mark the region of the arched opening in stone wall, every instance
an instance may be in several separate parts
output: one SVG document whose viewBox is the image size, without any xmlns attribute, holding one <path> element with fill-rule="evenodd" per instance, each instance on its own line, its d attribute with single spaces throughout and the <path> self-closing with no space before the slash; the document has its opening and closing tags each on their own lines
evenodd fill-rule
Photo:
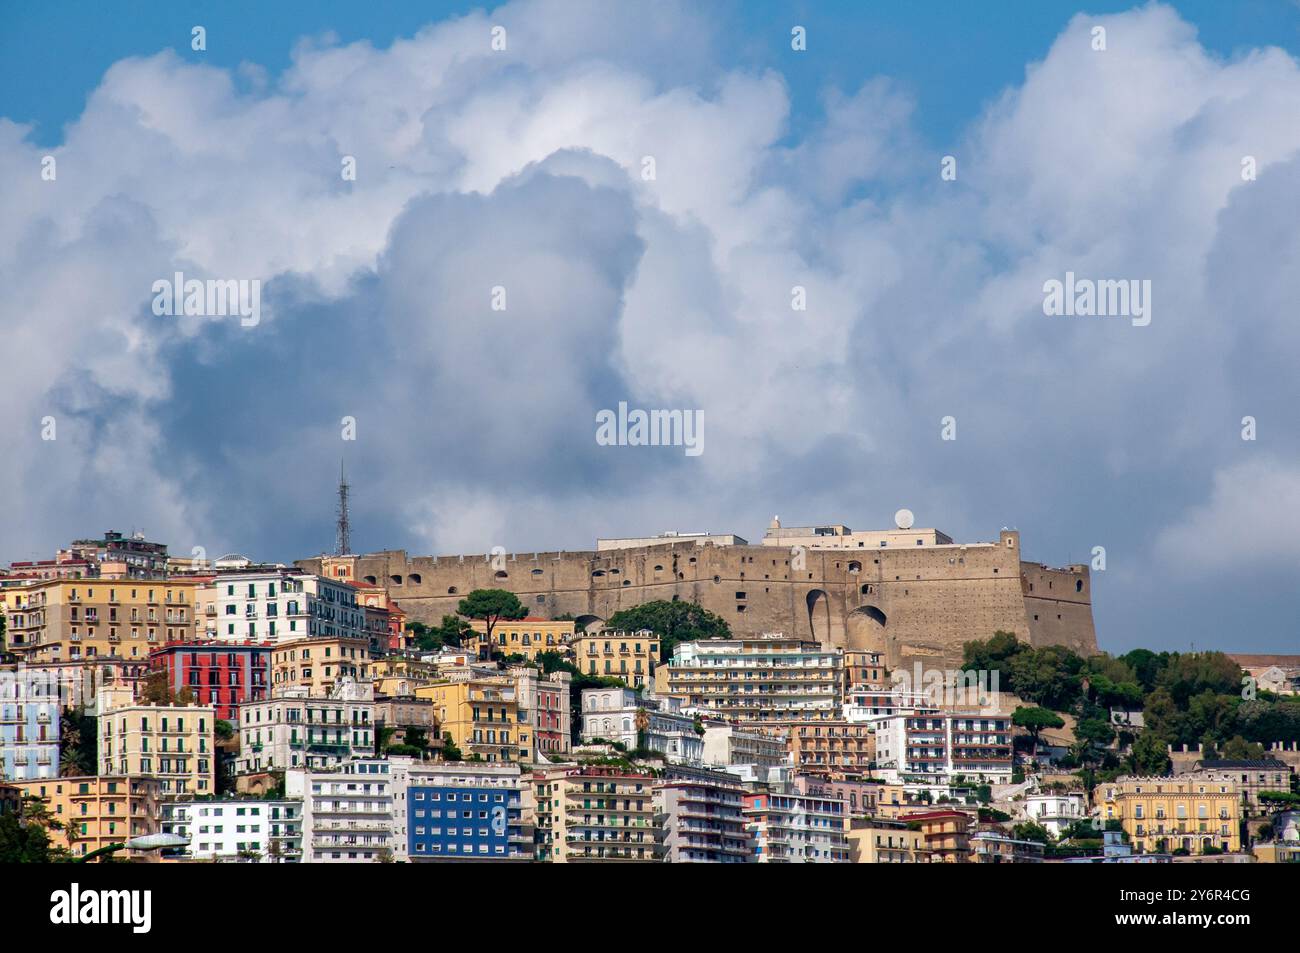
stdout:
<svg viewBox="0 0 1300 953">
<path fill-rule="evenodd" d="M 886 629 L 887 618 L 884 612 L 875 606 L 868 605 L 856 608 L 848 615 L 846 649 L 886 653 L 887 634 Z"/>
<path fill-rule="evenodd" d="M 575 630 L 593 633 L 603 629 L 605 620 L 597 616 L 589 614 L 576 616 L 575 621 Z"/>
<path fill-rule="evenodd" d="M 809 626 L 815 640 L 827 645 L 844 645 L 844 621 L 832 610 L 831 599 L 824 589 L 813 589 L 807 596 L 807 607 L 809 607 Z"/>
</svg>

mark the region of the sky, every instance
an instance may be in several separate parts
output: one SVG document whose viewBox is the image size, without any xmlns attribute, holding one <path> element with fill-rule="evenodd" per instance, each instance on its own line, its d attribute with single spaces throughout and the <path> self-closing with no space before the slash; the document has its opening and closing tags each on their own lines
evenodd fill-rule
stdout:
<svg viewBox="0 0 1300 953">
<path fill-rule="evenodd" d="M 1300 447 L 1296 416 L 1300 346 L 1300 5 L 1286 0 L 1149 4 L 1014 2 L 620 4 L 527 0 L 497 6 L 321 2 L 306 4 L 7 4 L 0 8 L 0 302 L 6 359 L 0 385 L 6 435 L 0 561 L 49 557 L 60 544 L 107 529 L 142 530 L 180 554 L 237 552 L 282 562 L 333 549 L 334 488 L 343 459 L 352 485 L 353 550 L 406 549 L 413 554 L 591 548 L 596 537 L 710 530 L 759 539 L 768 520 L 885 528 L 901 506 L 962 542 L 995 539 L 1003 525 L 1020 529 L 1025 558 L 1054 565 L 1093 561 L 1094 612 L 1101 647 L 1300 652 L 1292 605 L 1300 566 Z M 596 416 L 620 405 L 700 414 L 703 449 L 600 444 Z M 258 315 L 159 313 L 156 282 L 186 279 L 259 283 Z M 1117 315 L 1047 314 L 1047 288 L 1068 277 L 1151 290 Z"/>
</svg>

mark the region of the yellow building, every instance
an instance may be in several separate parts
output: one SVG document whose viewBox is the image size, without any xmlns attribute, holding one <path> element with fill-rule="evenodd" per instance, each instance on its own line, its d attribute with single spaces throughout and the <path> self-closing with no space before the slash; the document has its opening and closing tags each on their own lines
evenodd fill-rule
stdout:
<svg viewBox="0 0 1300 953">
<path fill-rule="evenodd" d="M 28 662 L 54 662 L 108 656 L 147 660 L 151 650 L 171 641 L 188 641 L 195 638 L 194 581 L 183 579 L 158 580 L 50 579 L 6 590 L 5 597 L 8 618 L 7 647 Z"/>
<path fill-rule="evenodd" d="M 659 637 L 650 631 L 627 632 L 603 631 L 594 634 L 580 633 L 573 636 L 570 641 L 574 662 L 584 674 L 622 679 L 629 687 L 640 688 L 649 685 L 655 669 L 659 666 L 660 650 Z"/>
<path fill-rule="evenodd" d="M 432 700 L 441 732 L 448 735 L 467 761 L 476 754 L 487 762 L 531 762 L 533 755 L 533 731 L 521 714 L 516 686 L 512 678 L 505 676 L 475 676 L 464 670 L 452 676 L 415 689 L 415 698 Z"/>
<path fill-rule="evenodd" d="M 654 777 L 650 774 L 612 766 L 586 765 L 581 767 L 563 766 L 534 770 L 532 778 L 537 834 L 537 859 L 553 863 L 616 861 L 653 861 L 658 859 L 654 818 Z"/>
<path fill-rule="evenodd" d="M 532 659 L 539 653 L 548 651 L 569 654 L 568 646 L 575 634 L 575 623 L 571 621 L 555 621 L 534 617 L 529 617 L 521 620 L 503 620 L 494 625 L 492 633 L 492 651 L 506 656 L 517 655 Z M 482 641 L 486 632 L 486 621 L 474 620 L 470 623 L 479 636 L 466 639 L 462 647 L 476 653 L 479 658 L 487 658 Z"/>
<path fill-rule="evenodd" d="M 11 783 L 26 797 L 40 798 L 51 816 L 63 826 L 63 832 L 52 831 L 52 845 L 70 849 L 74 856 L 82 856 L 112 844 L 124 843 L 127 839 L 160 832 L 158 801 L 162 784 L 157 778 L 106 774 L 97 776 L 74 776 Z M 148 857 L 147 853 L 123 850 L 116 857 Z"/>
<path fill-rule="evenodd" d="M 370 671 L 376 697 L 385 696 L 392 698 L 413 697 L 416 688 L 429 684 L 438 679 L 437 666 L 411 656 L 401 655 L 391 655 L 372 660 L 370 664 Z"/>
<path fill-rule="evenodd" d="M 879 818 L 851 819 L 848 835 L 851 863 L 929 863 L 935 860 L 935 852 L 927 845 L 925 833 L 914 825 L 915 829 L 911 828 L 904 822 Z"/>
<path fill-rule="evenodd" d="M 98 755 L 100 775 L 145 775 L 160 779 L 163 795 L 210 795 L 216 793 L 215 709 L 211 706 L 165 706 L 131 705 L 102 711 L 98 718 Z"/>
<path fill-rule="evenodd" d="M 279 696 L 289 689 L 306 688 L 310 697 L 329 697 L 339 679 L 346 676 L 358 681 L 371 678 L 369 642 L 366 638 L 310 637 L 277 644 L 272 655 L 271 671 L 272 695 Z"/>
<path fill-rule="evenodd" d="M 1136 853 L 1171 853 L 1180 849 L 1197 855 L 1209 847 L 1228 852 L 1240 851 L 1240 798 L 1235 778 L 1227 774 L 1204 772 L 1174 776 L 1120 777 L 1099 792 L 1103 815 L 1106 820 L 1119 820 Z"/>
</svg>

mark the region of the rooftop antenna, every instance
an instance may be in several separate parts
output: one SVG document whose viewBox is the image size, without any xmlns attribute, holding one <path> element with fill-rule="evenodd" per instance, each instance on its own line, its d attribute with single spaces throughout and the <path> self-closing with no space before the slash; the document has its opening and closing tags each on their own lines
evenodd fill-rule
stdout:
<svg viewBox="0 0 1300 953">
<path fill-rule="evenodd" d="M 338 499 L 336 533 L 336 555 L 347 555 L 351 554 L 349 508 L 349 498 L 350 486 L 347 482 L 342 459 L 340 465 L 340 480 L 338 488 Z"/>
</svg>

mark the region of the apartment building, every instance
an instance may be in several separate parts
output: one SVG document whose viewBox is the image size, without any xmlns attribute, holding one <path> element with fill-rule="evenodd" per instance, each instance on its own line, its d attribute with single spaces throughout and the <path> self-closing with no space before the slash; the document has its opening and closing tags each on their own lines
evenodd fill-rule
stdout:
<svg viewBox="0 0 1300 953">
<path fill-rule="evenodd" d="M 897 714 L 876 722 L 876 763 L 878 776 L 893 781 L 908 778 L 919 778 L 934 783 L 944 783 L 957 774 L 991 783 L 1009 783 L 1012 773 L 1012 728 L 1010 716 L 943 712 L 921 714 Z"/>
<path fill-rule="evenodd" d="M 403 651 L 407 646 L 408 636 L 405 629 L 407 615 L 382 586 L 353 583 L 358 602 L 362 608 L 372 656 L 392 651 Z"/>
<path fill-rule="evenodd" d="M 939 810 L 903 813 L 899 815 L 898 820 L 921 831 L 926 847 L 935 861 L 949 863 L 964 863 L 970 861 L 970 830 L 974 822 L 972 815 L 957 810 Z"/>
<path fill-rule="evenodd" d="M 0 673 L 0 781 L 21 781 L 55 777 L 59 774 L 61 709 L 57 682 L 40 672 L 25 669 Z"/>
<path fill-rule="evenodd" d="M 863 650 L 844 650 L 844 684 L 846 696 L 854 690 L 871 691 L 885 690 L 889 688 L 889 673 L 885 666 L 883 653 Z"/>
<path fill-rule="evenodd" d="M 845 802 L 838 799 L 791 793 L 763 792 L 744 795 L 744 813 L 753 837 L 756 862 L 762 863 L 849 863 L 848 820 Z"/>
<path fill-rule="evenodd" d="M 106 567 L 120 566 L 122 575 L 131 579 L 153 579 L 166 577 L 168 569 L 167 545 L 146 540 L 140 532 L 126 536 L 120 532 L 109 530 L 101 537 L 73 541 L 67 548 L 58 550 L 56 561 L 61 564 L 70 562 L 88 565 L 93 575 L 104 573 Z"/>
<path fill-rule="evenodd" d="M 163 794 L 162 781 L 156 777 L 128 776 L 107 773 L 96 776 L 73 776 L 11 783 L 25 797 L 39 798 L 51 816 L 63 825 L 63 831 L 52 834 L 52 844 L 68 848 L 74 856 L 83 856 L 110 845 L 122 844 L 129 839 L 159 832 L 159 803 Z M 143 852 L 123 850 L 116 853 L 119 858 L 148 856 Z"/>
<path fill-rule="evenodd" d="M 298 800 L 211 800 L 197 801 L 188 799 L 161 803 L 161 832 L 190 837 L 189 847 L 171 854 L 199 860 L 249 861 L 291 863 L 300 861 L 302 853 L 302 802 Z"/>
<path fill-rule="evenodd" d="M 284 640 L 276 645 L 271 655 L 270 672 L 272 695 L 278 695 L 304 689 L 310 696 L 327 697 L 343 678 L 359 681 L 370 679 L 370 642 L 364 638 L 344 638 L 322 636 Z"/>
<path fill-rule="evenodd" d="M 722 767 L 734 765 L 753 765 L 764 768 L 780 766 L 788 763 L 788 747 L 785 740 L 778 731 L 707 721 L 703 725 L 703 760 L 706 765 Z"/>
<path fill-rule="evenodd" d="M 412 697 L 398 698 L 383 697 L 376 694 L 374 700 L 374 720 L 377 745 L 383 737 L 383 728 L 394 728 L 389 744 L 407 743 L 407 729 L 422 729 L 429 741 L 435 742 L 442 738 L 432 702 Z"/>
<path fill-rule="evenodd" d="M 1199 854 L 1210 848 L 1226 852 L 1237 852 L 1241 847 L 1241 793 L 1234 775 L 1216 772 L 1197 772 L 1175 776 L 1123 776 L 1099 789 L 1102 815 L 1106 821 L 1119 820 L 1136 853 L 1171 853 L 1177 851 Z"/>
<path fill-rule="evenodd" d="M 850 862 L 864 864 L 882 864 L 929 863 L 935 860 L 934 852 L 927 846 L 925 835 L 921 830 L 911 828 L 906 822 L 876 817 L 852 818 L 847 835 L 850 849 Z"/>
<path fill-rule="evenodd" d="M 525 861 L 533 858 L 532 826 L 526 822 L 523 802 L 525 780 L 518 765 L 425 762 L 392 757 L 394 796 L 394 856 L 397 861 L 425 862 L 450 861 Z"/>
<path fill-rule="evenodd" d="M 571 621 L 554 621 L 532 616 L 519 620 L 504 620 L 496 622 L 493 627 L 490 648 L 485 641 L 487 625 L 485 620 L 472 620 L 470 624 L 478 635 L 466 639 L 462 647 L 475 653 L 480 660 L 487 660 L 493 652 L 505 656 L 522 656 L 533 661 L 540 652 L 553 652 L 569 655 L 570 644 L 575 634 L 575 623 Z"/>
<path fill-rule="evenodd" d="M 837 720 L 832 721 L 796 721 L 785 726 L 787 733 L 787 744 L 792 763 L 800 773 L 817 774 L 840 778 L 869 775 L 875 756 L 875 734 L 869 724 Z"/>
<path fill-rule="evenodd" d="M 580 766 L 558 766 L 535 769 L 532 775 L 537 835 L 537 859 L 553 863 L 655 861 L 659 854 L 655 825 L 654 776 L 649 773 L 619 767 L 589 764 Z"/>
<path fill-rule="evenodd" d="M 185 579 L 155 580 L 99 580 L 53 579 L 34 582 L 5 592 L 8 609 L 7 647 L 28 664 L 93 659 L 110 656 L 147 662 L 150 652 L 170 641 L 185 641 L 194 638 L 194 581 Z"/>
<path fill-rule="evenodd" d="M 208 641 L 170 643 L 151 652 L 151 666 L 167 673 L 168 688 L 175 693 L 188 689 L 198 704 L 213 706 L 218 719 L 238 723 L 238 708 L 246 702 L 264 701 L 269 697 L 272 643 L 243 643 Z"/>
<path fill-rule="evenodd" d="M 133 694 L 150 671 L 147 657 L 130 660 L 115 656 L 99 656 L 92 658 L 36 663 L 17 663 L 0 666 L 0 686 L 22 681 L 31 692 L 40 682 L 40 691 L 50 698 L 57 699 L 62 709 L 83 707 L 93 711 L 98 704 L 98 695 L 104 690 L 115 692 L 125 687 Z"/>
<path fill-rule="evenodd" d="M 656 817 L 655 827 L 661 838 L 663 860 L 672 863 L 744 863 L 753 861 L 752 839 L 744 813 L 744 789 L 733 779 L 677 779 L 658 784 L 654 790 Z"/>
<path fill-rule="evenodd" d="M 847 814 L 851 817 L 876 816 L 883 797 L 888 797 L 888 787 L 879 781 L 850 778 L 834 778 L 828 775 L 801 773 L 794 776 L 791 782 L 792 789 L 801 794 L 841 800 L 845 802 Z"/>
<path fill-rule="evenodd" d="M 629 687 L 643 689 L 651 685 L 654 673 L 659 665 L 660 642 L 658 636 L 647 630 L 631 632 L 605 630 L 593 634 L 579 633 L 572 636 L 569 643 L 575 665 L 586 674 L 622 679 Z"/>
<path fill-rule="evenodd" d="M 1002 831 L 988 830 L 981 830 L 970 836 L 971 863 L 1040 863 L 1044 861 L 1045 848 L 1041 842 L 1014 838 Z"/>
<path fill-rule="evenodd" d="M 1203 759 L 1196 762 L 1196 771 L 1232 775 L 1246 812 L 1256 814 L 1261 813 L 1260 792 L 1267 791 L 1287 793 L 1291 790 L 1291 767 L 1285 762 L 1275 758 L 1233 760 L 1223 759 Z"/>
<path fill-rule="evenodd" d="M 393 857 L 394 838 L 392 765 L 386 760 L 358 759 L 328 770 L 291 769 L 286 775 L 286 795 L 303 798 L 302 840 L 304 862 L 313 863 L 341 863 L 374 862 Z"/>
<path fill-rule="evenodd" d="M 159 779 L 163 796 L 214 794 L 216 790 L 215 709 L 210 706 L 170 706 L 127 705 L 100 710 L 98 718 L 98 756 L 101 775 L 147 775 Z"/>
<path fill-rule="evenodd" d="M 856 685 L 846 695 L 842 711 L 843 718 L 848 721 L 874 723 L 900 713 L 912 714 L 934 713 L 939 710 L 925 692 L 899 689 L 886 689 Z"/>
<path fill-rule="evenodd" d="M 416 688 L 438 680 L 438 666 L 411 653 L 407 652 L 372 659 L 369 664 L 370 675 L 374 685 L 376 696 L 399 697 L 413 697 Z"/>
<path fill-rule="evenodd" d="M 526 713 L 521 713 L 515 681 L 508 676 L 481 675 L 469 669 L 455 670 L 448 677 L 416 689 L 416 697 L 432 700 L 443 735 L 450 735 L 452 741 L 467 759 L 476 754 L 488 762 L 529 762 L 533 759 L 534 743 Z"/>
<path fill-rule="evenodd" d="M 239 727 L 241 744 L 235 770 L 240 774 L 297 768 L 325 770 L 353 758 L 375 755 L 375 721 L 373 692 L 371 684 L 344 678 L 328 696 L 310 696 L 303 689 L 264 701 L 241 705 Z"/>
<path fill-rule="evenodd" d="M 1055 837 L 1060 837 L 1063 832 L 1077 822 L 1087 820 L 1089 815 L 1086 797 L 1082 791 L 1058 793 L 1030 793 L 1025 796 L 1024 805 L 1026 819 L 1045 828 Z"/>
<path fill-rule="evenodd" d="M 585 742 L 602 739 L 623 744 L 629 751 L 641 747 L 661 753 L 668 761 L 691 764 L 703 764 L 703 739 L 695 729 L 694 718 L 680 712 L 681 700 L 670 696 L 642 695 L 628 687 L 583 689 L 581 738 Z"/>
<path fill-rule="evenodd" d="M 572 746 L 572 721 L 570 685 L 573 677 L 569 672 L 557 671 L 547 675 L 532 667 L 520 665 L 509 669 L 507 673 L 514 683 L 520 715 L 533 740 L 533 752 L 529 760 L 538 760 L 538 756 L 562 755 L 570 751 Z"/>
<path fill-rule="evenodd" d="M 843 658 L 840 649 L 826 649 L 818 643 L 772 636 L 754 638 L 706 640 L 679 644 L 666 668 L 666 693 L 682 698 L 685 704 L 726 720 L 746 723 L 839 718 L 843 697 Z"/>
<path fill-rule="evenodd" d="M 288 569 L 269 569 L 252 572 L 225 573 L 206 579 L 197 594 L 203 637 L 226 641 L 277 642 L 309 637 L 359 639 L 369 644 L 364 607 L 358 601 L 357 589 L 349 583 Z"/>
</svg>

